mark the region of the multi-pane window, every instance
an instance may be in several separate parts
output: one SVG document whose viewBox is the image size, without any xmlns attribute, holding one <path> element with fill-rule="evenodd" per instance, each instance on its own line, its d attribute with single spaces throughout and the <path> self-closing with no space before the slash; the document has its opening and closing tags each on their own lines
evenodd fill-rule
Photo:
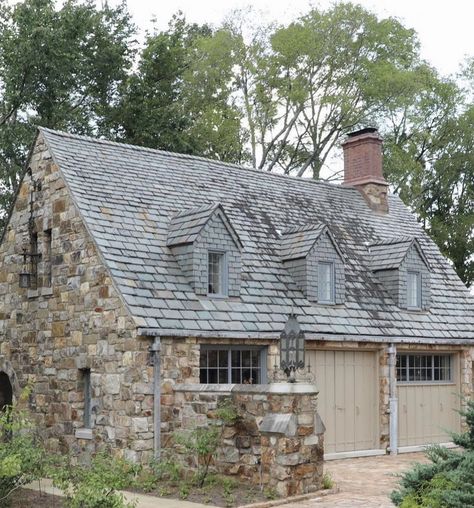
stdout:
<svg viewBox="0 0 474 508">
<path fill-rule="evenodd" d="M 452 382 L 452 363 L 451 356 L 447 354 L 399 354 L 397 357 L 397 381 L 402 382 Z"/>
<path fill-rule="evenodd" d="M 421 276 L 420 272 L 408 271 L 407 274 L 407 307 L 409 308 L 416 309 L 421 308 Z"/>
<path fill-rule="evenodd" d="M 265 349 L 257 348 L 227 348 L 201 347 L 200 360 L 200 382 L 206 384 L 232 383 L 243 384 L 258 384 L 264 382 L 264 359 Z"/>
<path fill-rule="evenodd" d="M 221 252 L 214 252 L 210 251 L 208 254 L 208 294 L 213 295 L 225 295 L 227 291 L 226 269 L 225 262 L 225 253 Z"/>
<path fill-rule="evenodd" d="M 320 262 L 318 265 L 318 302 L 323 303 L 334 303 L 335 287 L 334 267 L 334 263 L 326 262 Z"/>
</svg>

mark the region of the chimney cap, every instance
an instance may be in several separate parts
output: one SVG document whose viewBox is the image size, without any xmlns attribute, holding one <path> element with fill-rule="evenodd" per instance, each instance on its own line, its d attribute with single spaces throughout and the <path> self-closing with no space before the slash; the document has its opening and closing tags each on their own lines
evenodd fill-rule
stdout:
<svg viewBox="0 0 474 508">
<path fill-rule="evenodd" d="M 378 133 L 378 129 L 374 127 L 368 127 L 359 130 L 348 133 L 348 137 L 351 138 L 365 134 L 374 133 Z"/>
</svg>

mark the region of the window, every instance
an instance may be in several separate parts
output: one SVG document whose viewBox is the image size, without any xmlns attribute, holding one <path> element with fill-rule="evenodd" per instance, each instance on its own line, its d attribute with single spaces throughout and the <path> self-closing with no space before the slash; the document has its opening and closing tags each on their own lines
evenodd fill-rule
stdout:
<svg viewBox="0 0 474 508">
<path fill-rule="evenodd" d="M 227 292 L 227 275 L 225 253 L 221 252 L 208 252 L 208 295 L 225 295 Z"/>
<path fill-rule="evenodd" d="M 265 371 L 266 367 L 266 349 L 255 347 L 231 347 L 201 346 L 200 361 L 200 382 L 206 384 L 232 383 L 243 384 L 259 384 L 265 382 L 266 375 Z"/>
<path fill-rule="evenodd" d="M 417 309 L 421 308 L 421 275 L 419 272 L 407 271 L 407 307 L 413 309 Z"/>
<path fill-rule="evenodd" d="M 397 357 L 397 381 L 402 382 L 452 382 L 452 377 L 451 356 L 446 354 L 436 354 L 432 355 L 418 354 L 399 354 Z"/>
<path fill-rule="evenodd" d="M 81 369 L 80 372 L 82 375 L 81 377 L 84 402 L 83 427 L 87 429 L 92 429 L 92 398 L 91 377 L 91 373 L 90 369 Z"/>
<path fill-rule="evenodd" d="M 34 231 L 31 235 L 30 241 L 31 263 L 31 289 L 38 289 L 38 234 Z"/>
<path fill-rule="evenodd" d="M 52 231 L 53 230 L 49 229 L 44 231 L 44 265 L 43 263 L 44 269 L 44 275 L 43 286 L 47 287 L 51 287 L 52 281 Z"/>
<path fill-rule="evenodd" d="M 334 263 L 324 262 L 320 262 L 318 265 L 318 302 L 323 303 L 334 303 L 335 287 L 334 267 Z"/>
</svg>

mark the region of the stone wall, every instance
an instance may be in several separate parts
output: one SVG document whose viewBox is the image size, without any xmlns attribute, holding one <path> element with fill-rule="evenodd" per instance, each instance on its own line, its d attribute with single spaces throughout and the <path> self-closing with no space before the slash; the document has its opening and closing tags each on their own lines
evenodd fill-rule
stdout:
<svg viewBox="0 0 474 508">
<path fill-rule="evenodd" d="M 219 385 L 179 384 L 174 386 L 174 419 L 181 425 L 176 430 L 184 432 L 207 425 L 218 425 L 221 429 L 220 445 L 211 467 L 224 474 L 236 475 L 251 483 L 275 489 L 281 497 L 320 489 L 323 470 L 323 441 L 324 427 L 317 413 L 317 390 L 313 385 L 303 384 L 274 383 L 269 385 Z M 233 424 L 225 426 L 215 418 L 219 401 L 226 398 L 230 399 L 239 416 L 238 420 Z M 191 467 L 196 465 L 194 458 L 184 453 L 181 459 Z M 175 447 L 173 439 L 169 439 L 163 444 L 175 452 L 180 452 L 180 447 Z"/>
<path fill-rule="evenodd" d="M 31 178 L 27 173 L 20 188 L 10 221 L 0 248 L 0 366 L 8 366 L 7 372 L 17 385 L 16 394 L 29 383 L 32 387 L 31 407 L 49 447 L 54 450 L 91 453 L 101 446 L 106 446 L 134 460 L 151 458 L 153 447 L 153 370 L 148 365 L 148 341 L 137 338 L 135 324 L 128 314 L 70 196 L 59 171 L 40 136 L 35 146 L 30 163 L 33 179 L 41 182 L 41 189 L 33 194 L 33 227 L 38 236 L 38 251 L 46 256 L 49 229 L 52 235 L 52 286 L 48 286 L 44 257 L 38 264 L 38 289 L 19 289 L 19 274 L 23 267 L 22 249 L 29 246 L 28 222 L 30 217 Z M 84 398 L 81 369 L 91 369 L 93 430 L 81 433 L 83 425 Z"/>
</svg>

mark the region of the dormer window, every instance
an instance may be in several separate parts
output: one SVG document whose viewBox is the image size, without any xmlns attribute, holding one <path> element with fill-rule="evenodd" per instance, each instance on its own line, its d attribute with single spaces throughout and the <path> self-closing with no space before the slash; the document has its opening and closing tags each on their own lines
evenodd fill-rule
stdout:
<svg viewBox="0 0 474 508">
<path fill-rule="evenodd" d="M 407 271 L 407 307 L 410 309 L 421 309 L 421 295 L 422 291 L 421 284 L 421 276 L 420 272 L 414 271 Z"/>
<path fill-rule="evenodd" d="M 171 250 L 183 274 L 197 295 L 205 296 L 236 297 L 240 296 L 242 257 L 242 244 L 238 235 L 222 206 L 218 204 L 214 204 L 203 207 L 184 210 L 171 218 L 168 234 L 167 245 Z"/>
<path fill-rule="evenodd" d="M 208 294 L 216 296 L 225 296 L 227 293 L 227 274 L 225 258 L 226 257 L 224 252 L 218 252 L 208 251 Z"/>
<path fill-rule="evenodd" d="M 369 247 L 369 262 L 373 272 L 375 273 L 389 295 L 400 308 L 408 310 L 427 310 L 430 305 L 430 265 L 417 239 L 412 237 L 400 237 L 380 240 Z"/>
<path fill-rule="evenodd" d="M 345 292 L 345 279 L 344 256 L 329 228 L 323 224 L 312 223 L 287 229 L 281 233 L 280 253 L 283 264 L 292 276 L 295 282 L 306 298 L 310 301 L 326 305 L 344 304 Z"/>
<path fill-rule="evenodd" d="M 334 297 L 335 293 L 335 270 L 334 263 L 330 262 L 318 262 L 318 303 L 333 304 L 335 299 Z"/>
</svg>

